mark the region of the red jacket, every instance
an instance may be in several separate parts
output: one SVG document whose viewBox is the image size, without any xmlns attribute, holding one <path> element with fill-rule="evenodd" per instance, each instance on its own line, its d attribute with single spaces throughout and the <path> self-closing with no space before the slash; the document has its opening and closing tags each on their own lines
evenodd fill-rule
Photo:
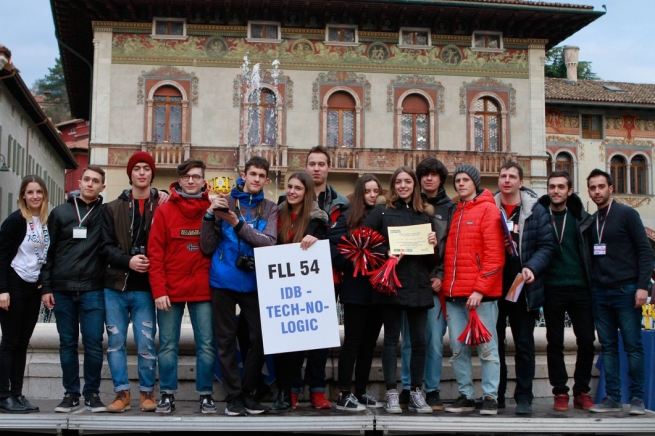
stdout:
<svg viewBox="0 0 655 436">
<path fill-rule="evenodd" d="M 442 292 L 445 292 L 445 297 L 468 297 L 475 291 L 482 293 L 485 299 L 496 299 L 502 295 L 502 272 L 505 261 L 504 235 L 501 225 L 500 212 L 490 191 L 485 189 L 474 200 L 457 203 L 451 222 L 446 244 L 444 265 L 445 269 Z"/>
<path fill-rule="evenodd" d="M 198 199 L 182 197 L 177 182 L 170 185 L 171 196 L 169 201 L 156 209 L 151 228 L 147 248 L 147 255 L 150 261 L 149 276 L 153 297 L 158 298 L 167 295 L 171 302 L 189 302 L 210 301 L 209 273 L 211 258 L 204 255 L 199 246 L 201 225 L 203 217 L 210 205 L 207 189 L 202 193 L 202 197 Z"/>
</svg>

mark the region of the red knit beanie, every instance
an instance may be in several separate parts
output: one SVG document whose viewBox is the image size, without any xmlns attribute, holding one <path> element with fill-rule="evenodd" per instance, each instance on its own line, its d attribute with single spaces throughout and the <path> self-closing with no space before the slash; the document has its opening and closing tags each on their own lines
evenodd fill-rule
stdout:
<svg viewBox="0 0 655 436">
<path fill-rule="evenodd" d="M 130 158 L 127 165 L 127 174 L 129 179 L 131 180 L 131 174 L 134 167 L 137 163 L 143 162 L 149 165 L 152 171 L 152 181 L 155 178 L 156 168 L 154 160 L 150 153 L 142 151 L 140 151 L 133 154 Z"/>
</svg>

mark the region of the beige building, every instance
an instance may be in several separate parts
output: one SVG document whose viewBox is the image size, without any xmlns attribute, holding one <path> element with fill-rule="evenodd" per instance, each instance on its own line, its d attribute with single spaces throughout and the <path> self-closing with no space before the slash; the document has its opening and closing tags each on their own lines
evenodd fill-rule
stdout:
<svg viewBox="0 0 655 436">
<path fill-rule="evenodd" d="M 190 0 L 181 5 L 162 0 L 132 0 L 129 5 L 116 1 L 84 0 L 83 14 L 68 0 L 52 0 L 74 117 L 87 119 L 91 110 L 91 163 L 102 165 L 108 170 L 107 198 L 114 198 L 127 184 L 124 168 L 131 153 L 141 149 L 153 153 L 159 169 L 155 183 L 160 188 L 175 180 L 173 168 L 186 157 L 202 159 L 209 165 L 208 177 L 235 176 L 251 153 L 268 156 L 273 168 L 269 197 L 282 190 L 286 175 L 304 168 L 306 149 L 321 143 L 333 151 L 333 172 L 329 181 L 344 193 L 349 193 L 358 177 L 367 172 L 378 174 L 386 185 L 390 175 L 399 165 L 415 166 L 422 158 L 434 154 L 452 170 L 463 162 L 480 168 L 486 186 L 493 187 L 499 167 L 507 160 L 517 160 L 525 167 L 528 186 L 544 191 L 546 171 L 544 72 L 544 52 L 604 14 L 588 6 L 522 1 L 328 1 L 324 0 L 277 2 L 258 0 L 243 2 Z M 92 74 L 84 60 L 93 65 Z"/>
<path fill-rule="evenodd" d="M 36 174 L 43 178 L 48 187 L 50 204 L 50 209 L 65 201 L 64 181 L 65 170 L 77 168 L 77 164 L 71 153 L 61 138 L 58 131 L 45 114 L 23 81 L 18 70 L 11 61 L 11 52 L 0 44 L 0 222 L 18 208 L 17 203 L 22 177 L 31 174 Z"/>
<path fill-rule="evenodd" d="M 639 212 L 651 241 L 655 241 L 655 205 L 653 201 L 653 149 L 655 145 L 655 84 L 639 84 L 618 82 L 578 80 L 575 74 L 566 79 L 546 79 L 545 93 L 546 101 L 546 142 L 549 169 L 567 169 L 575 179 L 575 191 L 579 192 L 588 210 L 592 212 L 597 209 L 586 192 L 586 177 L 595 167 L 610 173 L 614 181 L 614 198 L 633 207 Z M 577 63 L 577 53 L 573 57 Z"/>
</svg>

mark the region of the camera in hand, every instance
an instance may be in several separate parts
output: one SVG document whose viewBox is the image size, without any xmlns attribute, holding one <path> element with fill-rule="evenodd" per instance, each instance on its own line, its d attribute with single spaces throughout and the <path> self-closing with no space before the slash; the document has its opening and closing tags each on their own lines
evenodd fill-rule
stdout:
<svg viewBox="0 0 655 436">
<path fill-rule="evenodd" d="M 235 262 L 236 267 L 242 270 L 247 272 L 251 272 L 255 270 L 255 259 L 253 256 L 243 255 L 239 255 Z"/>
<path fill-rule="evenodd" d="M 229 208 L 227 207 L 216 207 L 212 209 L 215 211 L 224 212 L 228 212 L 229 210 Z"/>
<path fill-rule="evenodd" d="M 146 255 L 146 250 L 145 246 L 134 246 L 131 249 L 130 254 L 131 256 L 140 255 L 138 254 L 145 255 Z"/>
</svg>

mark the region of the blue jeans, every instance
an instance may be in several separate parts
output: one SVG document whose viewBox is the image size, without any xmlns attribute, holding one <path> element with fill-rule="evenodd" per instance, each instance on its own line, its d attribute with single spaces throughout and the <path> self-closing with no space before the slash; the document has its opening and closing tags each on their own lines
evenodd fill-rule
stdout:
<svg viewBox="0 0 655 436">
<path fill-rule="evenodd" d="M 425 392 L 440 391 L 440 385 L 442 374 L 443 338 L 447 329 L 447 325 L 446 320 L 441 309 L 441 304 L 438 297 L 433 295 L 434 307 L 428 310 L 427 315 L 426 344 L 427 348 L 426 353 L 426 362 L 424 378 Z M 410 361 L 411 351 L 411 339 L 409 331 L 409 324 L 407 318 L 407 312 L 404 310 L 401 331 L 402 342 L 401 349 L 401 378 L 403 389 L 409 390 L 411 386 Z"/>
<path fill-rule="evenodd" d="M 173 394 L 177 393 L 178 385 L 178 352 L 180 336 L 181 323 L 184 312 L 185 305 L 188 305 L 196 348 L 196 394 L 201 395 L 209 395 L 213 393 L 213 382 L 216 351 L 214 342 L 211 301 L 204 302 L 172 303 L 167 311 L 157 310 L 157 320 L 159 331 L 160 348 L 158 353 L 160 389 L 161 393 Z"/>
<path fill-rule="evenodd" d="M 133 333 L 138 355 L 139 390 L 143 392 L 153 392 L 156 378 L 156 356 L 155 337 L 156 331 L 154 302 L 151 292 L 139 291 L 121 291 L 105 288 L 104 292 L 106 313 L 106 327 L 108 338 L 107 359 L 111 374 L 115 392 L 130 390 L 127 367 L 126 342 L 129 322 L 132 321 Z"/>
<path fill-rule="evenodd" d="M 459 393 L 471 400 L 474 396 L 471 356 L 471 347 L 458 342 L 458 338 L 464 331 L 469 319 L 469 312 L 464 301 L 447 301 L 447 320 L 452 356 L 450 361 L 457 380 Z M 495 331 L 498 314 L 497 301 L 481 302 L 477 310 L 478 317 L 484 325 L 492 334 L 491 342 L 481 344 L 476 349 L 481 362 L 483 396 L 488 396 L 497 399 L 500 376 L 500 364 L 498 350 L 498 341 Z"/>
<path fill-rule="evenodd" d="M 615 289 L 603 289 L 592 287 L 592 293 L 593 315 L 601 348 L 605 372 L 606 392 L 608 397 L 617 402 L 621 403 L 621 376 L 618 349 L 618 333 L 616 329 L 620 330 L 628 360 L 630 384 L 629 389 L 631 398 L 644 399 L 644 351 L 641 338 L 641 326 L 642 312 L 641 308 L 635 308 L 635 295 L 638 285 L 630 285 Z"/>
<path fill-rule="evenodd" d="M 97 291 L 75 292 L 53 292 L 55 303 L 54 311 L 56 319 L 56 324 L 60 339 L 60 359 L 63 375 L 63 386 L 66 393 L 80 394 L 78 343 L 80 331 L 84 348 L 84 360 L 83 369 L 84 381 L 83 396 L 99 392 L 103 359 L 103 340 L 105 313 L 104 294 L 102 290 Z"/>
</svg>

